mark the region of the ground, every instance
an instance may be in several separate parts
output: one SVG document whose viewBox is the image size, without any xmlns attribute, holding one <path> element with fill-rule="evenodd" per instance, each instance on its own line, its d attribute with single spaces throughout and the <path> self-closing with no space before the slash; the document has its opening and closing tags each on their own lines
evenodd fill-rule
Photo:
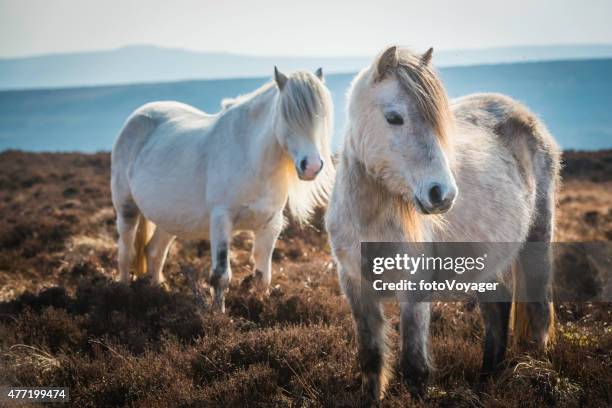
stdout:
<svg viewBox="0 0 612 408">
<path fill-rule="evenodd" d="M 272 290 L 264 297 L 249 283 L 251 238 L 245 233 L 233 240 L 231 260 L 234 276 L 227 300 L 227 313 L 223 315 L 203 308 L 186 278 L 210 266 L 209 243 L 179 241 L 173 246 L 165 274 L 168 280 L 166 288 L 151 287 L 145 279 L 133 282 L 129 287 L 116 283 L 116 231 L 109 187 L 109 154 L 44 154 L 9 152 L 0 154 L 0 384 L 19 386 L 70 386 L 71 405 L 78 406 L 289 406 L 356 406 L 359 401 L 360 382 L 352 320 L 340 291 L 319 212 L 311 226 L 288 225 L 274 252 Z M 484 385 L 478 382 L 481 354 L 482 330 L 478 310 L 469 305 L 435 303 L 431 331 L 435 374 L 425 402 L 414 402 L 395 376 L 382 406 L 609 406 L 612 398 L 612 308 L 609 303 L 557 304 L 557 344 L 545 355 L 531 355 L 510 349 L 506 370 Z M 612 151 L 592 153 L 569 152 L 565 154 L 564 184 L 559 197 L 557 241 L 612 241 Z M 389 304 L 388 309 L 392 324 L 391 343 L 397 352 L 397 305 Z M 565 273 L 583 273 L 579 266 L 563 266 Z"/>
</svg>

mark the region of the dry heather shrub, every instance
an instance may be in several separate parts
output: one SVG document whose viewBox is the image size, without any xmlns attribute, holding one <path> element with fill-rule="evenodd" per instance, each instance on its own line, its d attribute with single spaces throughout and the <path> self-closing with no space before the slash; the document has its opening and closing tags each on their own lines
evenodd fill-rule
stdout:
<svg viewBox="0 0 612 408">
<path fill-rule="evenodd" d="M 85 320 L 83 316 L 71 317 L 65 310 L 52 307 L 44 308 L 41 313 L 36 313 L 28 310 L 23 313 L 14 328 L 15 332 L 19 336 L 15 339 L 18 343 L 30 345 L 36 345 L 44 348 L 52 353 L 55 353 L 61 350 L 69 350 L 80 349 L 86 344 L 87 338 L 87 334 L 83 327 Z"/>
<path fill-rule="evenodd" d="M 446 391 L 434 389 L 430 396 L 429 400 L 427 402 L 430 406 L 434 406 L 442 408 L 484 408 L 485 406 L 481 400 L 477 392 L 470 388 L 464 387 L 458 387 L 455 389 L 450 391 Z"/>
<path fill-rule="evenodd" d="M 540 401 L 545 404 L 551 406 L 561 406 L 566 407 L 579 406 L 583 396 L 583 390 L 580 386 L 569 379 L 560 375 L 558 371 L 554 368 L 550 361 L 536 359 L 530 356 L 526 355 L 518 358 L 514 368 L 508 370 L 500 380 L 499 386 L 511 390 L 516 390 L 516 395 L 520 395 L 524 397 L 532 396 L 536 399 L 529 402 Z"/>
<path fill-rule="evenodd" d="M 41 348 L 24 344 L 15 344 L 2 352 L 3 364 L 7 368 L 0 376 L 0 380 L 4 383 L 13 384 L 17 382 L 23 381 L 27 384 L 32 378 L 36 378 L 62 366 L 60 361 L 49 352 Z"/>
<path fill-rule="evenodd" d="M 227 298 L 226 303 L 231 315 L 242 317 L 263 326 L 271 326 L 284 323 L 295 324 L 303 324 L 330 323 L 342 318 L 344 307 L 333 297 L 310 290 L 297 290 L 287 293 L 281 289 L 273 289 L 268 297 L 264 297 L 256 291 L 245 293 L 244 288 L 231 288 Z"/>
<path fill-rule="evenodd" d="M 433 363 L 435 382 L 450 386 L 454 386 L 466 382 L 477 383 L 481 364 L 481 356 L 482 352 L 480 340 L 472 339 L 467 339 L 452 335 L 432 338 Z"/>
<path fill-rule="evenodd" d="M 64 384 L 70 384 L 72 404 L 76 406 L 174 406 L 192 402 L 193 384 L 186 374 L 185 367 L 168 353 L 161 354 L 149 351 L 140 356 L 132 356 L 128 350 L 120 345 L 99 341 L 89 357 L 79 356 L 66 357 L 61 370 L 57 370 L 54 380 Z M 176 343 L 173 347 L 180 348 Z"/>
<path fill-rule="evenodd" d="M 23 311 L 29 309 L 39 312 L 43 309 L 49 307 L 53 307 L 59 309 L 70 309 L 73 300 L 68 295 L 65 289 L 60 287 L 51 287 L 42 290 L 37 295 L 30 292 L 26 292 L 14 300 L 0 305 L 0 311 L 7 313 L 18 313 Z"/>
<path fill-rule="evenodd" d="M 201 383 L 218 382 L 231 373 L 248 368 L 253 365 L 264 365 L 272 369 L 277 375 L 279 387 L 293 395 L 304 395 L 313 400 L 317 400 L 335 397 L 339 391 L 351 383 L 356 367 L 352 337 L 348 336 L 344 328 L 320 325 L 290 327 L 281 329 L 276 327 L 236 334 L 228 338 L 203 339 L 202 343 L 196 346 L 198 353 L 192 364 L 196 382 Z"/>
<path fill-rule="evenodd" d="M 204 334 L 204 322 L 193 297 L 179 293 L 168 292 L 161 288 L 149 285 L 147 281 L 136 281 L 129 287 L 104 279 L 95 279 L 80 284 L 75 297 L 69 297 L 62 288 L 53 288 L 44 290 L 37 296 L 27 293 L 16 300 L 3 305 L 2 310 L 12 313 L 26 311 L 19 319 L 15 329 L 34 341 L 43 342 L 55 349 L 72 339 L 70 345 L 78 349 L 84 335 L 77 334 L 82 330 L 87 336 L 116 338 L 135 352 L 142 352 L 148 346 L 161 344 L 162 336 L 167 334 L 175 337 L 181 341 L 190 342 Z"/>
<path fill-rule="evenodd" d="M 194 403 L 203 402 L 210 404 L 216 404 L 219 406 L 243 406 L 247 404 L 250 406 L 270 406 L 283 400 L 282 389 L 277 387 L 278 379 L 278 375 L 276 371 L 264 364 L 253 364 L 244 369 L 239 369 L 230 373 L 220 380 L 211 383 L 203 387 L 201 398 Z"/>
<path fill-rule="evenodd" d="M 150 285 L 146 280 L 135 281 L 130 287 L 121 284 L 102 280 L 90 285 L 82 285 L 78 288 L 75 301 L 75 309 L 80 313 L 87 313 L 89 317 L 87 329 L 90 335 L 99 336 L 104 335 L 119 338 L 133 350 L 140 353 L 149 341 L 158 344 L 163 333 L 169 333 L 184 341 L 191 341 L 203 334 L 202 320 L 192 296 L 169 292 L 162 288 Z"/>
<path fill-rule="evenodd" d="M 0 248 L 3 250 L 18 249 L 24 257 L 32 257 L 41 252 L 53 252 L 58 251 L 64 248 L 65 241 L 70 235 L 72 228 L 68 223 L 51 219 L 33 220 L 29 219 L 14 224 L 10 223 L 5 223 L 0 230 Z"/>
</svg>

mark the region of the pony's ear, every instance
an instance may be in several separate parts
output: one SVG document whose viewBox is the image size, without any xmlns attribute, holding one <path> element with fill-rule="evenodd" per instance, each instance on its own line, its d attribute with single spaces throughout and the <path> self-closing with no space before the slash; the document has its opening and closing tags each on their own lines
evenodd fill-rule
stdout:
<svg viewBox="0 0 612 408">
<path fill-rule="evenodd" d="M 433 47 L 430 47 L 421 57 L 421 63 L 424 65 L 429 65 L 431 61 L 433 52 Z"/>
<path fill-rule="evenodd" d="M 277 67 L 275 65 L 274 70 L 274 78 L 279 90 L 283 89 L 288 79 L 286 75 L 279 71 Z"/>
<path fill-rule="evenodd" d="M 399 63 L 399 60 L 397 52 L 397 46 L 391 46 L 382 53 L 378 59 L 376 66 L 377 66 L 377 80 L 381 80 L 387 73 L 388 71 L 397 67 Z"/>
<path fill-rule="evenodd" d="M 324 81 L 324 77 L 322 68 L 320 67 L 315 71 L 315 75 L 322 81 Z"/>
</svg>

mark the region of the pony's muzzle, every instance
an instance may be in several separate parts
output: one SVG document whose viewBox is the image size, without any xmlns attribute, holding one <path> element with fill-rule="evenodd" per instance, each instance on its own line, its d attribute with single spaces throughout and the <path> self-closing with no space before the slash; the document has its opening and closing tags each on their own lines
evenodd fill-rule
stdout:
<svg viewBox="0 0 612 408">
<path fill-rule="evenodd" d="M 324 162 L 318 155 L 314 157 L 309 157 L 307 156 L 302 159 L 296 167 L 297 172 L 300 179 L 309 181 L 314 180 L 323 168 Z"/>
<path fill-rule="evenodd" d="M 457 192 L 456 186 L 447 186 L 437 183 L 432 183 L 426 191 L 425 197 L 417 195 L 414 198 L 418 209 L 425 214 L 437 214 L 447 212 L 453 205 Z"/>
</svg>

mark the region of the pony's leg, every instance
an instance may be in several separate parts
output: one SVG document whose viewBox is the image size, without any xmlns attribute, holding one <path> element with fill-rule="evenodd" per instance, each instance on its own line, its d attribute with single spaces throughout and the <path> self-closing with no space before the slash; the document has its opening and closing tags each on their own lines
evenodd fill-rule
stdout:
<svg viewBox="0 0 612 408">
<path fill-rule="evenodd" d="M 534 345 L 541 350 L 546 348 L 550 339 L 554 336 L 554 311 L 551 299 L 551 281 L 553 266 L 552 242 L 554 235 L 554 229 L 556 177 L 555 158 L 539 151 L 533 159 L 534 163 L 539 163 L 535 170 L 536 177 L 535 212 L 526 243 L 521 249 L 514 273 L 515 283 L 515 298 L 518 302 L 514 304 L 512 320 L 514 341 L 518 344 Z"/>
<path fill-rule="evenodd" d="M 119 234 L 118 259 L 118 263 L 120 282 L 124 283 L 128 283 L 130 279 L 130 270 L 135 254 L 134 242 L 138 224 L 138 214 L 127 213 L 123 214 L 118 212 L 117 221 L 117 229 Z"/>
<path fill-rule="evenodd" d="M 554 328 L 553 321 L 554 316 L 551 300 L 550 302 L 552 266 L 551 246 L 549 242 L 532 242 L 527 243 L 521 251 L 516 268 L 516 286 L 513 290 L 517 291 L 518 301 L 514 306 L 513 319 L 513 333 L 516 343 L 530 347 L 534 346 L 540 350 L 545 349 Z"/>
<path fill-rule="evenodd" d="M 224 211 L 213 211 L 211 216 L 210 229 L 211 250 L 212 262 L 212 272 L 210 282 L 213 292 L 214 304 L 223 314 L 225 311 L 225 305 L 224 298 L 231 279 L 231 269 L 229 263 L 229 246 L 232 227 L 229 215 Z"/>
<path fill-rule="evenodd" d="M 479 306 L 484 325 L 485 333 L 483 349 L 483 358 L 481 372 L 481 379 L 485 379 L 496 372 L 499 368 L 500 363 L 504 360 L 507 346 L 509 323 L 509 319 L 511 307 L 511 302 L 485 302 L 481 294 Z M 500 283 L 498 293 L 509 299 L 510 295 L 508 289 Z"/>
<path fill-rule="evenodd" d="M 261 288 L 266 291 L 271 282 L 272 268 L 272 253 L 277 239 L 282 229 L 283 221 L 281 212 L 279 212 L 263 227 L 255 232 L 255 240 L 253 249 L 254 263 L 254 275 Z"/>
<path fill-rule="evenodd" d="M 341 270 L 340 274 L 343 290 L 349 301 L 356 329 L 358 348 L 358 355 L 362 379 L 362 391 L 366 399 L 365 405 L 377 404 L 383 395 L 389 379 L 389 370 L 387 362 L 387 351 L 386 337 L 387 325 L 382 306 L 380 302 L 373 293 L 368 294 L 361 286 L 359 282 L 343 275 Z"/>
<path fill-rule="evenodd" d="M 430 378 L 429 345 L 429 330 L 431 310 L 431 304 L 428 302 L 420 302 L 400 301 L 401 320 L 400 325 L 401 345 L 400 370 L 404 381 L 409 388 L 411 394 L 419 398 L 424 398 L 426 391 L 428 382 Z"/>
<path fill-rule="evenodd" d="M 155 230 L 154 234 L 147 246 L 147 255 L 148 273 L 151 277 L 152 284 L 162 284 L 165 280 L 162 272 L 165 261 L 170 247 L 175 237 L 157 227 Z"/>
</svg>

